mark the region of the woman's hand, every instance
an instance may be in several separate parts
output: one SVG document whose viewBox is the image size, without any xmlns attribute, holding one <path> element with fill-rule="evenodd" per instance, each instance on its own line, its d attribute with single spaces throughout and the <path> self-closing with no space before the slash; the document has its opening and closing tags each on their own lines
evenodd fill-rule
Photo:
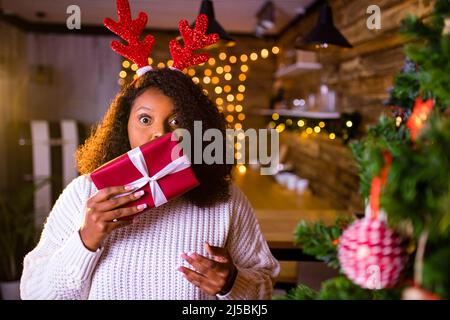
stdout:
<svg viewBox="0 0 450 320">
<path fill-rule="evenodd" d="M 79 231 L 81 239 L 87 249 L 95 251 L 100 247 L 102 242 L 113 230 L 132 224 L 135 219 L 129 220 L 118 220 L 121 218 L 134 215 L 142 211 L 146 208 L 146 204 L 124 208 L 118 208 L 125 204 L 136 200 L 144 195 L 144 191 L 138 191 L 126 196 L 115 198 L 112 197 L 125 193 L 130 192 L 132 188 L 121 186 L 101 189 L 87 201 L 84 221 L 82 226 Z"/>
<path fill-rule="evenodd" d="M 228 293 L 231 289 L 234 283 L 237 274 L 237 270 L 229 254 L 225 248 L 211 246 L 207 243 L 205 243 L 205 248 L 209 254 L 214 258 L 210 259 L 196 253 L 190 255 L 183 253 L 181 257 L 194 267 L 195 271 L 185 267 L 180 267 L 178 270 L 184 274 L 185 278 L 204 292 L 209 295 L 224 294 Z"/>
</svg>

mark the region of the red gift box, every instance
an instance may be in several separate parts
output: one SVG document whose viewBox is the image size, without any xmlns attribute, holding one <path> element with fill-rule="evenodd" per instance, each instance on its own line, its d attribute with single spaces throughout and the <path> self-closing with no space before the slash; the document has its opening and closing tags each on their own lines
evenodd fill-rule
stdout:
<svg viewBox="0 0 450 320">
<path fill-rule="evenodd" d="M 172 133 L 169 133 L 157 139 L 135 148 L 103 165 L 91 173 L 91 178 L 98 190 L 102 189 L 106 187 L 132 185 L 136 186 L 133 192 L 141 189 L 145 191 L 144 196 L 137 200 L 123 206 L 125 207 L 136 206 L 140 204 L 147 204 L 147 208 L 151 208 L 159 206 L 183 194 L 199 185 L 199 182 L 194 173 L 187 157 L 182 154 L 182 149 L 177 146 L 178 142 L 172 140 Z M 131 193 L 131 192 L 120 195 L 123 196 Z"/>
</svg>

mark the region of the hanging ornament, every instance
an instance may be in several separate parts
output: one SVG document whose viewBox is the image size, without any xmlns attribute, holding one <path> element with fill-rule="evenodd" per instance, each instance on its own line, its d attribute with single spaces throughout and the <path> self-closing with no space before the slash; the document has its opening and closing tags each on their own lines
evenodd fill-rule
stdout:
<svg viewBox="0 0 450 320">
<path fill-rule="evenodd" d="M 425 124 L 434 106 L 434 101 L 431 99 L 424 101 L 420 98 L 417 98 L 414 106 L 413 111 L 406 124 L 407 128 L 411 131 L 411 137 L 412 141 L 416 141 L 418 136 Z"/>
<path fill-rule="evenodd" d="M 379 197 L 381 192 L 381 188 L 386 182 L 389 169 L 392 159 L 389 153 L 384 153 L 385 163 L 380 176 L 373 178 L 370 199 L 370 204 L 366 210 L 366 217 L 355 222 L 346 229 L 339 240 L 338 255 L 342 270 L 347 277 L 355 283 L 363 288 L 370 289 L 379 289 L 391 287 L 397 282 L 404 268 L 407 261 L 406 248 L 406 243 L 402 237 L 388 227 L 386 221 L 384 213 L 379 211 Z"/>
</svg>

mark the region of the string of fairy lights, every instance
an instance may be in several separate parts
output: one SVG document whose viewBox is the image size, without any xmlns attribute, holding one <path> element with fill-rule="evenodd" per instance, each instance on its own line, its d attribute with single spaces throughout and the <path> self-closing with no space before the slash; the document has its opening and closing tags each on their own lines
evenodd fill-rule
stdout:
<svg viewBox="0 0 450 320">
<path fill-rule="evenodd" d="M 278 133 L 289 132 L 294 132 L 299 133 L 301 138 L 312 138 L 320 136 L 333 141 L 340 138 L 345 144 L 357 134 L 361 119 L 361 115 L 357 112 L 351 113 L 342 113 L 338 119 L 324 119 L 299 117 L 295 118 L 281 115 L 275 111 L 268 120 L 268 127 L 271 129 L 275 129 Z"/>
<path fill-rule="evenodd" d="M 246 118 L 245 109 L 245 95 L 247 90 L 246 83 L 250 69 L 250 64 L 269 58 L 270 56 L 279 54 L 280 50 L 276 45 L 271 48 L 266 48 L 248 53 L 235 54 L 223 52 L 218 52 L 217 56 L 210 57 L 208 61 L 202 64 L 183 70 L 183 72 L 189 75 L 194 83 L 202 85 L 205 94 L 209 96 L 215 103 L 219 111 L 223 113 L 230 128 L 237 130 L 242 130 L 244 122 Z M 138 76 L 134 73 L 139 67 L 128 60 L 122 60 L 122 69 L 119 73 L 119 77 L 118 84 L 122 86 L 130 82 Z M 238 133 L 235 145 L 235 158 L 240 161 L 243 156 L 242 149 L 244 145 L 243 141 L 245 137 L 244 133 Z M 169 60 L 156 63 L 152 58 L 148 58 L 149 65 L 156 64 L 157 68 L 169 67 L 173 65 L 173 60 Z M 239 173 L 245 173 L 246 169 L 245 165 L 237 165 Z"/>
<path fill-rule="evenodd" d="M 329 140 L 334 140 L 339 137 L 347 141 L 351 136 L 351 132 L 355 127 L 354 115 L 343 115 L 343 117 L 339 119 L 326 120 L 324 119 L 308 119 L 304 118 L 300 119 L 294 119 L 287 117 L 282 117 L 276 112 L 272 114 L 268 127 L 271 129 L 275 129 L 278 133 L 282 133 L 286 131 L 293 130 L 300 132 L 301 136 L 305 138 L 320 134 L 326 134 Z"/>
</svg>

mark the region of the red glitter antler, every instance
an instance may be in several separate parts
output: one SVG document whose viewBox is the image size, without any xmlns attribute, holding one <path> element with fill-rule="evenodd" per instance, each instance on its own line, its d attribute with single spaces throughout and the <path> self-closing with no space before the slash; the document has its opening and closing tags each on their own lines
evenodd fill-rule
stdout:
<svg viewBox="0 0 450 320">
<path fill-rule="evenodd" d="M 111 48 L 116 52 L 137 64 L 139 68 L 148 66 L 148 58 L 152 50 L 155 40 L 153 36 L 147 35 L 142 41 L 138 39 L 147 24 L 148 17 L 146 13 L 140 12 L 137 19 L 133 20 L 131 16 L 130 6 L 129 5 L 128 0 L 117 0 L 117 13 L 119 18 L 119 22 L 116 22 L 109 18 L 104 18 L 104 25 L 110 30 L 128 42 L 128 47 L 119 41 L 113 40 L 111 43 Z"/>
<path fill-rule="evenodd" d="M 202 63 L 207 61 L 209 57 L 208 53 L 194 54 L 193 51 L 206 47 L 217 42 L 219 38 L 218 34 L 212 34 L 206 35 L 205 33 L 207 29 L 208 19 L 206 15 L 202 14 L 197 17 L 194 29 L 190 28 L 187 21 L 185 20 L 180 21 L 179 26 L 179 30 L 184 42 L 184 48 L 181 47 L 179 42 L 175 39 L 170 40 L 170 51 L 174 62 L 173 67 L 182 70 L 185 68 Z"/>
</svg>

